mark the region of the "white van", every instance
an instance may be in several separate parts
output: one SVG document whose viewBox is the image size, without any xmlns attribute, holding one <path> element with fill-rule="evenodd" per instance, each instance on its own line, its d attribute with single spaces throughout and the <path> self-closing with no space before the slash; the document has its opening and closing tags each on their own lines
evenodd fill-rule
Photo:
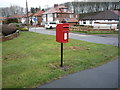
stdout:
<svg viewBox="0 0 120 90">
<path fill-rule="evenodd" d="M 46 22 L 45 24 L 45 28 L 48 29 L 56 28 L 57 23 L 55 22 Z"/>
</svg>

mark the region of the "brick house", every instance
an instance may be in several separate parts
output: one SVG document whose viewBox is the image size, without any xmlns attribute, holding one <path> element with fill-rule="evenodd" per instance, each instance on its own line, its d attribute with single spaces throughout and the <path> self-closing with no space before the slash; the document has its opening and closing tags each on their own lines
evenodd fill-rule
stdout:
<svg viewBox="0 0 120 90">
<path fill-rule="evenodd" d="M 54 4 L 54 7 L 51 8 L 45 12 L 43 14 L 42 19 L 43 17 L 43 22 L 48 22 L 46 21 L 50 22 L 54 21 L 58 23 L 64 23 L 65 22 L 70 24 L 71 25 L 77 24 L 78 22 L 77 17 L 79 16 L 69 11 L 68 8 L 62 5 Z"/>
<path fill-rule="evenodd" d="M 42 14 L 45 13 L 41 10 L 39 10 L 35 13 L 34 13 L 32 17 L 33 19 L 36 18 L 37 22 L 36 20 L 36 24 L 40 26 L 43 19 L 42 18 Z"/>
</svg>

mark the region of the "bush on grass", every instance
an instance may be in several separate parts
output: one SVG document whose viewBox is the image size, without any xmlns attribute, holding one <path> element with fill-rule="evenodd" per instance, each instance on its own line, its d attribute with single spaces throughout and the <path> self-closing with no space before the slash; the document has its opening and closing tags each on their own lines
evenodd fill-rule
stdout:
<svg viewBox="0 0 120 90">
<path fill-rule="evenodd" d="M 6 35 L 12 34 L 16 32 L 16 28 L 17 28 L 15 24 L 11 23 L 12 24 L 3 24 L 2 27 L 2 35 L 4 36 L 8 36 Z"/>
</svg>

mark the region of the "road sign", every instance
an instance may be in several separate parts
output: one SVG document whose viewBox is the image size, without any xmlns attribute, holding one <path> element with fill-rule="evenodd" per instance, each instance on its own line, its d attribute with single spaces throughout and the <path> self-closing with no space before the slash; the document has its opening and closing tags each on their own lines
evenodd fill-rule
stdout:
<svg viewBox="0 0 120 90">
<path fill-rule="evenodd" d="M 37 19 L 35 18 L 32 20 L 37 21 Z"/>
<path fill-rule="evenodd" d="M 66 18 L 66 22 L 67 21 L 70 19 Z"/>
</svg>

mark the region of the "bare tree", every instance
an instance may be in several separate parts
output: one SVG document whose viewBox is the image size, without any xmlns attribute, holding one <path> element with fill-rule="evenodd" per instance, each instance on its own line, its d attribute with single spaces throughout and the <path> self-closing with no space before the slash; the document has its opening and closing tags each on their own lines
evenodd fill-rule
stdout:
<svg viewBox="0 0 120 90">
<path fill-rule="evenodd" d="M 9 7 L 0 8 L 1 15 L 0 16 L 5 17 L 9 17 L 7 16 L 18 14 L 22 15 L 26 12 L 24 12 L 24 8 L 16 5 L 12 5 Z"/>
<path fill-rule="evenodd" d="M 87 0 L 87 2 L 79 2 L 75 0 L 72 2 L 68 2 L 63 4 L 68 7 L 70 11 L 72 11 L 77 14 L 86 13 L 96 12 L 108 10 L 113 9 L 120 9 L 120 2 L 91 2 L 91 0 Z"/>
</svg>

